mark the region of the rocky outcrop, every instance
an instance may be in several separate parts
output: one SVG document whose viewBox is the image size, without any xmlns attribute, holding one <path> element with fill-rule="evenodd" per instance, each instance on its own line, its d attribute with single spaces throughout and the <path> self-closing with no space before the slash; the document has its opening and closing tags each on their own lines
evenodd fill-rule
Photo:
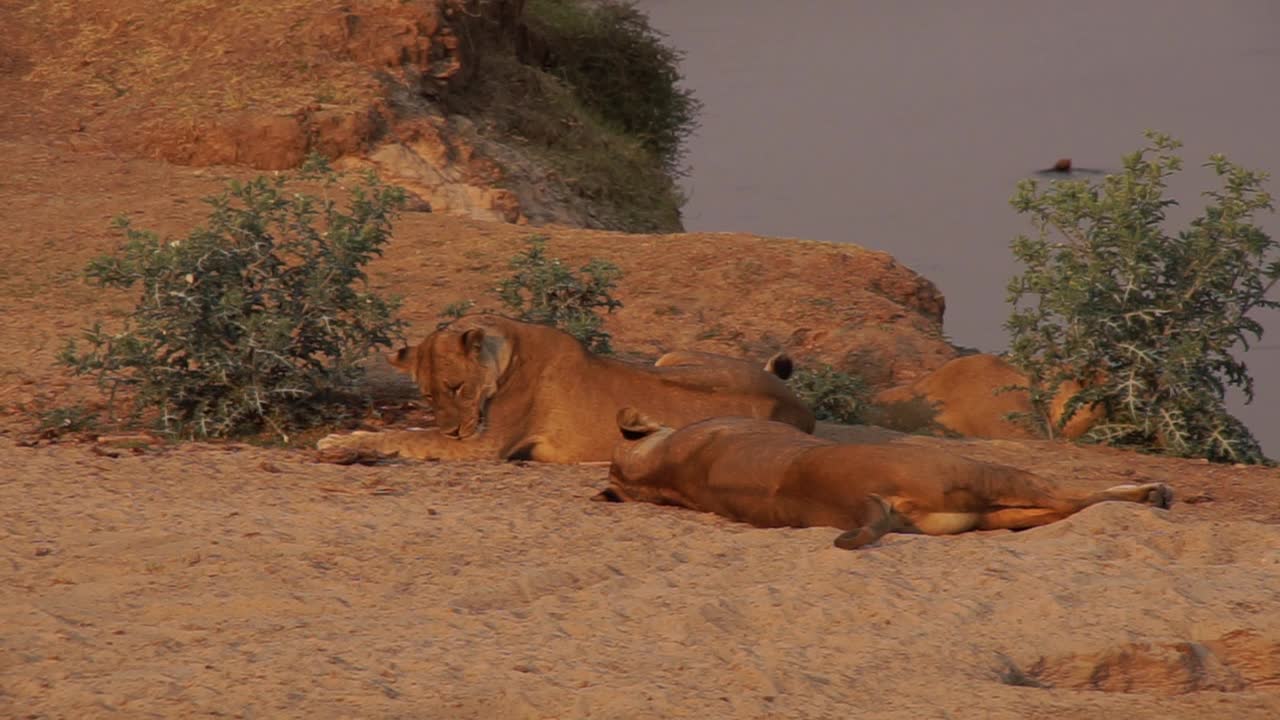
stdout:
<svg viewBox="0 0 1280 720">
<path fill-rule="evenodd" d="M 12 52 L 40 92 L 83 108 L 83 115 L 72 122 L 76 147 L 121 150 L 185 165 L 238 165 L 266 171 L 296 168 L 310 152 L 319 152 L 350 167 L 373 168 L 388 182 L 401 185 L 418 197 L 415 208 L 491 221 L 609 227 L 617 224 L 600 219 L 591 201 L 570 190 L 567 179 L 516 143 L 480 129 L 471 119 L 450 110 L 448 99 L 466 92 L 477 77 L 485 53 L 534 60 L 546 52 L 523 24 L 524 0 L 350 0 L 339 5 L 320 2 L 229 3 L 198 7 L 157 0 L 127 0 L 76 9 L 38 4 L 17 16 L 31 37 L 50 27 L 68 31 L 72 38 L 24 54 Z"/>
<path fill-rule="evenodd" d="M 511 190 L 494 186 L 506 177 L 503 168 L 486 154 L 477 151 L 479 140 L 472 124 L 462 116 L 426 118 L 399 126 L 399 139 L 376 146 L 362 158 L 350 158 L 347 167 L 373 166 L 380 176 L 397 184 L 427 203 L 431 211 L 465 216 L 473 219 L 514 223 L 528 222 L 519 198 Z"/>
<path fill-rule="evenodd" d="M 370 139 L 381 125 L 381 118 L 373 110 L 352 110 L 330 109 L 315 105 L 290 114 L 269 115 L 241 112 L 186 128 L 162 127 L 141 140 L 147 152 L 168 161 L 186 165 L 241 165 L 264 170 L 283 170 L 297 167 L 312 150 L 337 158 L 368 149 Z"/>
<path fill-rule="evenodd" d="M 350 109 L 317 102 L 282 116 L 244 112 L 211 119 L 193 132 L 174 135 L 169 127 L 149 139 L 155 152 L 166 159 L 190 165 L 237 164 L 268 170 L 295 168 L 310 151 L 341 159 L 344 166 L 374 168 L 385 181 L 400 185 L 419 199 L 418 209 L 461 215 L 475 219 L 515 223 L 528 221 L 516 194 L 502 186 L 508 174 L 494 156 L 479 149 L 485 143 L 467 118 L 445 113 L 430 100 L 463 90 L 475 72 L 476 57 L 458 38 L 469 31 L 500 34 L 518 20 L 522 2 L 463 2 L 459 0 L 431 0 L 405 3 L 359 2 L 310 18 L 296 34 L 306 47 L 328 48 L 356 74 L 373 75 L 388 92 L 361 97 Z M 572 220 L 546 211 L 551 220 Z"/>
<path fill-rule="evenodd" d="M 803 367 L 824 364 L 865 377 L 876 389 L 914 382 L 958 354 L 941 332 L 945 301 L 935 285 L 885 254 L 853 245 L 761 237 L 742 233 L 701 233 L 638 235 L 558 228 L 548 232 L 548 252 L 574 268 L 593 258 L 612 262 L 624 273 L 614 294 L 625 305 L 605 320 L 616 350 L 626 356 L 652 359 L 673 349 L 691 349 L 762 359 L 782 349 L 792 354 Z M 434 216 L 408 215 L 397 225 L 398 233 L 429 240 L 392 246 L 377 267 L 387 269 L 386 284 L 407 297 L 401 315 L 412 323 L 411 340 L 433 330 L 445 305 L 461 300 L 478 301 L 477 309 L 502 310 L 490 289 L 509 274 L 508 260 L 523 249 L 527 230 L 504 225 L 483 225 Z M 466 238 L 465 249 L 456 245 L 457 238 Z"/>
</svg>

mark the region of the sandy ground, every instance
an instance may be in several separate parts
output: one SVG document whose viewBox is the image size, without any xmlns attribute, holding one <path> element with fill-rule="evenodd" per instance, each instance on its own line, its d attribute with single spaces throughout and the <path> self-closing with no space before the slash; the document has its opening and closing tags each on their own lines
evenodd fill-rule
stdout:
<svg viewBox="0 0 1280 720">
<path fill-rule="evenodd" d="M 0 437 L 0 508 L 0 714 L 7 717 L 616 718 L 665 717 L 989 717 L 1274 718 L 1280 714 L 1280 531 L 1275 521 L 1276 471 L 1209 469 L 1179 489 L 1212 500 L 1161 510 L 1110 502 L 1043 529 L 938 538 L 895 536 L 859 553 L 833 549 L 831 529 L 759 530 L 680 509 L 588 502 L 605 477 L 601 466 L 401 463 L 375 467 L 316 465 L 308 452 L 198 444 L 109 457 L 84 444 L 24 448 Z M 1191 464 L 1103 453 L 1094 463 L 1130 464 L 1129 475 L 1176 481 Z M 1062 473 L 1091 454 L 1041 446 L 1027 467 Z M 1013 456 L 1016 443 L 966 443 L 976 456 Z M 1043 687 L 1010 685 L 1020 672 Z M 943 441 L 908 438 L 904 448 Z"/>
</svg>

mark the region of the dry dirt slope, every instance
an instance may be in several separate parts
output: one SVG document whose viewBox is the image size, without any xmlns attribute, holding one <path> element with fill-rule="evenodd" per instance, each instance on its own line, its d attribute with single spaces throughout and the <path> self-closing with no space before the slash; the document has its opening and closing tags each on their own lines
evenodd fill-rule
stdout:
<svg viewBox="0 0 1280 720">
<path fill-rule="evenodd" d="M 851 246 L 769 239 L 740 234 L 638 235 L 552 228 L 551 252 L 575 264 L 596 257 L 616 262 L 625 273 L 617 294 L 626 306 L 608 321 L 620 350 L 654 357 L 672 348 L 693 348 L 765 357 L 784 346 L 805 361 L 855 365 L 880 384 L 907 381 L 953 357 L 956 352 L 941 335 L 942 298 L 934 286 L 885 254 Z M 133 295 L 98 291 L 81 281 L 87 261 L 117 248 L 121 239 L 108 231 L 112 218 L 127 212 L 137 227 L 180 238 L 208 216 L 201 198 L 221 191 L 226 176 L 245 176 L 243 170 L 179 168 L 155 161 L 121 158 L 87 147 L 78 151 L 60 137 L 6 136 L 0 131 L 0 154 L 5 172 L 0 177 L 0 237 L 5 261 L 0 268 L 0 408 L 39 409 L 83 397 L 52 364 L 66 339 L 98 319 L 116 323 L 132 305 Z M 396 239 L 372 269 L 374 286 L 405 298 L 403 316 L 413 324 L 408 337 L 416 339 L 435 327 L 440 311 L 453 300 L 474 299 L 494 308 L 493 286 L 508 273 L 508 260 L 523 249 L 532 228 L 473 221 L 426 213 L 406 213 L 396 224 Z"/>
</svg>

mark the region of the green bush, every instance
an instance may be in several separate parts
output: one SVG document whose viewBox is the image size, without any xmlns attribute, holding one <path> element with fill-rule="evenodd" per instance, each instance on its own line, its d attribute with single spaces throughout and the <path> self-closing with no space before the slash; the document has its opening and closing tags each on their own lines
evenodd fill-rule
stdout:
<svg viewBox="0 0 1280 720">
<path fill-rule="evenodd" d="M 862 378 L 839 371 L 826 364 L 813 368 L 801 368 L 796 370 L 789 382 L 796 395 L 809 406 L 818 420 L 849 424 L 863 424 L 871 393 L 869 387 Z"/>
<path fill-rule="evenodd" d="M 1245 364 L 1233 355 L 1263 333 L 1253 311 L 1278 305 L 1265 297 L 1280 276 L 1276 244 L 1254 221 L 1255 214 L 1272 208 L 1270 196 L 1262 189 L 1267 175 L 1241 168 L 1214 154 L 1206 164 L 1219 179 L 1219 187 L 1204 193 L 1207 203 L 1203 211 L 1174 235 L 1165 231 L 1166 210 L 1177 202 L 1165 197 L 1166 180 L 1183 165 L 1175 152 L 1181 144 L 1165 135 L 1148 131 L 1149 146 L 1124 158 L 1123 170 L 1096 183 L 1081 180 L 1057 181 L 1042 190 L 1034 180 L 1021 181 L 1011 202 L 1018 212 L 1029 215 L 1037 235 L 1017 237 L 1011 248 L 1026 269 L 1009 283 L 1011 359 L 1030 376 L 1033 405 L 1042 418 L 1059 383 L 1070 377 L 1087 385 L 1068 408 L 1101 402 L 1108 418 L 1087 437 L 1109 444 L 1157 449 L 1170 454 L 1234 462 L 1265 462 L 1260 447 L 1245 425 L 1225 410 L 1226 388 L 1237 387 L 1252 401 L 1253 383 Z"/>
<path fill-rule="evenodd" d="M 690 91 L 681 87 L 680 52 L 667 45 L 662 35 L 650 26 L 647 17 L 630 2 L 611 0 L 584 2 L 580 0 L 530 0 L 525 12 L 532 29 L 544 38 L 551 51 L 547 70 L 567 84 L 586 108 L 639 142 L 661 160 L 668 173 L 681 174 L 684 142 L 696 128 L 700 104 Z"/>
<path fill-rule="evenodd" d="M 559 328 L 579 339 L 594 353 L 612 354 L 611 335 L 602 329 L 603 319 L 596 310 L 603 309 L 609 314 L 623 305 L 610 294 L 623 273 L 612 263 L 594 259 L 573 272 L 557 258 L 548 256 L 546 250 L 547 237 L 535 236 L 528 239 L 529 250 L 512 258 L 510 268 L 515 272 L 498 286 L 497 293 L 504 307 L 520 320 Z"/>
<path fill-rule="evenodd" d="M 89 281 L 103 288 L 141 288 L 136 307 L 119 332 L 107 332 L 97 323 L 83 335 L 90 348 L 82 354 L 71 340 L 61 358 L 79 374 L 94 374 L 103 390 L 130 389 L 135 416 L 155 410 L 160 430 L 178 437 L 219 437 L 269 428 L 286 440 L 288 430 L 317 422 L 361 372 L 356 363 L 376 346 L 389 346 L 404 323 L 391 317 L 398 304 L 366 289 L 364 267 L 390 238 L 393 215 L 404 199 L 400 189 L 383 186 L 370 174 L 350 189 L 350 203 L 344 212 L 326 197 L 285 193 L 285 177 L 232 181 L 224 193 L 205 200 L 213 208 L 206 224 L 182 239 L 166 241 L 151 233 L 133 229 L 125 218 L 116 222 L 127 240 L 121 253 L 92 260 L 87 271 Z"/>
</svg>

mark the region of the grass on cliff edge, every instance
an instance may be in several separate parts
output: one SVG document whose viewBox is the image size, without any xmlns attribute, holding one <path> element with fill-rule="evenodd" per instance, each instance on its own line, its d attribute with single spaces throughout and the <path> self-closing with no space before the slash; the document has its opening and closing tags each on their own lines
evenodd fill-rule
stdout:
<svg viewBox="0 0 1280 720">
<path fill-rule="evenodd" d="M 585 3 L 578 0 L 531 0 L 524 18 L 537 45 L 546 47 L 539 57 L 518 57 L 507 48 L 488 48 L 480 55 L 477 76 L 461 95 L 449 99 L 451 109 L 479 120 L 483 129 L 503 142 L 513 141 L 554 167 L 566 184 L 593 207 L 596 226 L 633 232 L 680 232 L 680 209 L 685 200 L 675 180 L 682 172 L 683 142 L 694 129 L 699 105 L 690 92 L 679 87 L 679 53 L 668 46 L 639 10 L 624 2 Z"/>
</svg>

